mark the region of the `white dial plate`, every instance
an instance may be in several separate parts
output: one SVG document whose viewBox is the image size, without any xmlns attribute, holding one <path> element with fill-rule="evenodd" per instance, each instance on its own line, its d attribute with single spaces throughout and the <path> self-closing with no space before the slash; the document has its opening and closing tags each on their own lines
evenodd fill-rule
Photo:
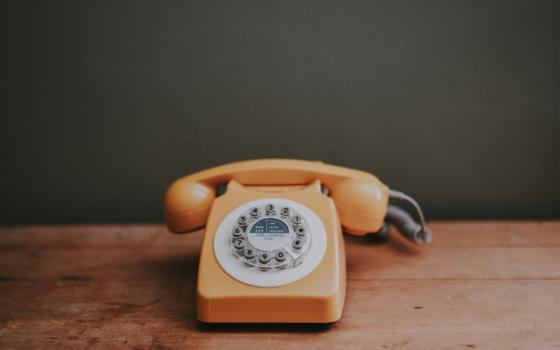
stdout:
<svg viewBox="0 0 560 350">
<path fill-rule="evenodd" d="M 278 198 L 266 198 L 246 203 L 229 213 L 218 226 L 214 241 L 214 252 L 217 260 L 223 270 L 233 278 L 243 283 L 260 287 L 275 287 L 292 283 L 306 276 L 316 268 L 324 256 L 326 249 L 326 231 L 320 219 L 312 210 L 301 204 L 290 200 Z M 246 264 L 237 258 L 231 248 L 232 230 L 237 225 L 239 217 L 254 207 L 261 207 L 272 203 L 276 208 L 291 207 L 304 217 L 309 228 L 309 233 L 312 243 L 308 252 L 301 264 L 293 268 L 283 270 L 271 269 L 264 271 Z"/>
</svg>

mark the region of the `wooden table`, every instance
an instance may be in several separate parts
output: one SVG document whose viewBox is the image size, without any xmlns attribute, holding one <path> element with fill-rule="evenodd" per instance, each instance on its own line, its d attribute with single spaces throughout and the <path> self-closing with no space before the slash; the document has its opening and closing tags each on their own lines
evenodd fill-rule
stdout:
<svg viewBox="0 0 560 350">
<path fill-rule="evenodd" d="M 346 237 L 348 264 L 348 289 L 343 317 L 338 323 L 328 326 L 306 325 L 206 325 L 195 321 L 195 291 L 198 255 L 202 232 L 179 236 L 169 234 L 161 225 L 108 226 L 0 227 L 0 348 L 139 348 L 164 349 L 168 348 L 275 349 L 293 348 L 448 349 L 547 349 L 560 347 L 560 222 L 433 222 L 434 240 L 430 246 L 415 247 L 394 234 L 388 242 L 380 243 L 370 238 Z"/>
</svg>

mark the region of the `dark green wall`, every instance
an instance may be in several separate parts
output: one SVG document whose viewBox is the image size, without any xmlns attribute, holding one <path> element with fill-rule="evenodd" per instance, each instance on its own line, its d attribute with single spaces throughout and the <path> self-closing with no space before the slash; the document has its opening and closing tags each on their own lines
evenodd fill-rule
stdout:
<svg viewBox="0 0 560 350">
<path fill-rule="evenodd" d="M 201 2 L 169 1 L 2 1 L 0 16 L 1 61 L 0 182 L 0 223 L 112 222 L 160 221 L 162 191 L 174 178 L 206 167 L 236 160 L 266 157 L 316 159 L 371 171 L 393 187 L 407 191 L 418 198 L 431 218 L 560 218 L 560 25 L 560 1 L 257 1 Z"/>
</svg>

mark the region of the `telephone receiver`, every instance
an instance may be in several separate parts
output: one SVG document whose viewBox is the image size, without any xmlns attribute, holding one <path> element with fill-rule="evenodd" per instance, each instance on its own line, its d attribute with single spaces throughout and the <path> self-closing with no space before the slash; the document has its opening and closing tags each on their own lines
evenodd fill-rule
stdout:
<svg viewBox="0 0 560 350">
<path fill-rule="evenodd" d="M 372 174 L 363 171 L 312 161 L 285 159 L 263 159 L 237 162 L 211 168 L 180 178 L 169 187 L 164 198 L 165 220 L 170 231 L 176 233 L 192 232 L 206 226 L 200 257 L 197 290 L 197 318 L 204 322 L 274 322 L 323 323 L 334 322 L 341 317 L 345 292 L 345 258 L 342 231 L 352 235 L 387 234 L 389 224 L 393 224 L 402 235 L 416 244 L 427 243 L 431 240 L 431 232 L 427 226 L 422 212 L 415 200 L 403 193 L 390 189 Z M 416 212 L 419 223 L 403 207 L 404 203 Z M 225 186 L 226 190 L 222 195 L 217 191 Z"/>
<path fill-rule="evenodd" d="M 334 200 L 344 232 L 354 235 L 362 235 L 383 231 L 385 219 L 394 224 L 405 237 L 418 244 L 431 242 L 431 232 L 427 226 L 422 212 L 416 201 L 402 192 L 391 190 L 376 177 L 367 172 L 326 164 L 322 162 L 284 159 L 265 159 L 237 162 L 215 167 L 195 173 L 177 180 L 168 190 L 165 197 L 165 219 L 170 232 L 183 233 L 196 230 L 205 226 L 211 208 L 216 196 L 218 186 L 233 181 L 250 186 L 303 185 L 319 180 L 323 186 L 323 192 L 330 193 L 330 197 Z M 421 224 L 416 223 L 407 212 L 395 205 L 388 205 L 389 198 L 409 203 L 416 211 Z"/>
</svg>

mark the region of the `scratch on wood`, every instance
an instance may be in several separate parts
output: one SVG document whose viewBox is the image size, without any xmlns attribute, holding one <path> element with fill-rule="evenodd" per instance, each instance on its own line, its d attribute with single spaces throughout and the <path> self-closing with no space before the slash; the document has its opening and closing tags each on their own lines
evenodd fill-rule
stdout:
<svg viewBox="0 0 560 350">
<path fill-rule="evenodd" d="M 153 305 L 157 303 L 162 299 L 160 298 L 156 298 L 158 299 L 154 299 L 154 300 L 144 304 L 125 303 L 119 302 L 111 302 L 107 303 L 107 305 L 114 306 L 119 306 L 129 308 L 142 308 L 147 307 Z"/>
<path fill-rule="evenodd" d="M 18 279 L 13 277 L 5 276 L 0 276 L 0 282 L 13 282 L 18 281 Z"/>
<path fill-rule="evenodd" d="M 91 279 L 89 277 L 76 275 L 65 275 L 60 277 L 60 280 L 65 281 L 90 281 Z"/>
<path fill-rule="evenodd" d="M 403 347 L 409 343 L 411 341 L 407 340 L 403 340 L 403 341 L 387 345 L 383 345 L 382 348 L 387 349 L 398 349 Z"/>
</svg>

